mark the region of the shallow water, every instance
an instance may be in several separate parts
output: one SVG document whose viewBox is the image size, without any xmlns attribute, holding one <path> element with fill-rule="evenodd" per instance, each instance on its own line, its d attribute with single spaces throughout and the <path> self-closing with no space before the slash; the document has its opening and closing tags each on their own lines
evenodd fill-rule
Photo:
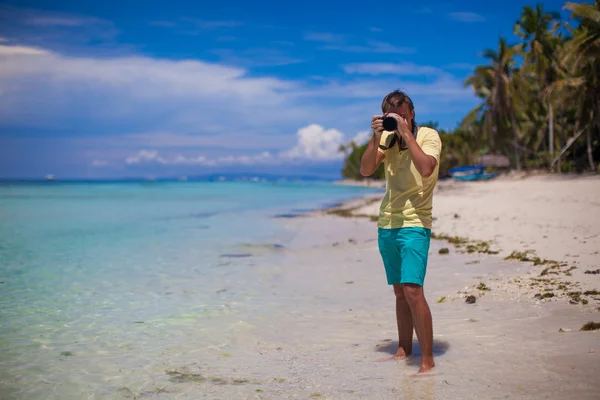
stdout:
<svg viewBox="0 0 600 400">
<path fill-rule="evenodd" d="M 361 196 L 370 190 L 322 183 L 179 182 L 175 183 L 93 183 L 0 185 L 0 352 L 0 392 L 3 398 L 112 398 L 124 387 L 138 388 L 151 386 L 156 371 L 162 371 L 174 359 L 186 360 L 192 350 L 220 345 L 230 329 L 243 330 L 245 326 L 237 324 L 236 315 L 260 315 L 269 305 L 262 295 L 265 288 L 260 267 L 240 249 L 265 245 L 267 249 L 277 251 L 291 237 L 274 215 L 294 213 Z"/>
</svg>

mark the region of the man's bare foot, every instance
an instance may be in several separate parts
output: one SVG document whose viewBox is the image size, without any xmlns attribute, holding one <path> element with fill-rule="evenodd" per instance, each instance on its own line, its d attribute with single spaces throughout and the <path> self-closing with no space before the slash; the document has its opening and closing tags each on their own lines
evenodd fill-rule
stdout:
<svg viewBox="0 0 600 400">
<path fill-rule="evenodd" d="M 432 357 L 423 357 L 421 362 L 421 366 L 418 372 L 419 373 L 423 373 L 431 371 L 435 366 L 435 365 L 434 361 Z"/>
<path fill-rule="evenodd" d="M 396 361 L 410 358 L 411 353 L 406 354 L 406 353 L 403 348 L 399 348 L 396 354 L 390 357 L 389 357 L 384 358 L 376 360 L 379 362 L 388 361 Z"/>
<path fill-rule="evenodd" d="M 406 358 L 410 357 L 411 353 L 409 351 L 408 353 L 401 347 L 399 347 L 396 354 L 391 358 L 399 359 Z"/>
</svg>

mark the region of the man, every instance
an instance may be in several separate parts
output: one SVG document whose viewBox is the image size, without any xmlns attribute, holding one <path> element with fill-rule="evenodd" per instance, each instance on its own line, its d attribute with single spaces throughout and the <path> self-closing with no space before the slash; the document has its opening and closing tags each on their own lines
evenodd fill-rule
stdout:
<svg viewBox="0 0 600 400">
<path fill-rule="evenodd" d="M 378 245 L 385 269 L 388 284 L 393 286 L 396 299 L 396 312 L 399 340 L 399 347 L 394 359 L 409 357 L 412 353 L 413 326 L 423 354 L 419 373 L 430 371 L 435 365 L 432 352 L 433 334 L 431 313 L 423 291 L 431 235 L 432 215 L 432 198 L 437 179 L 442 144 L 438 132 L 431 128 L 419 127 L 414 122 L 415 112 L 411 99 L 403 92 L 395 91 L 385 96 L 381 107 L 383 115 L 374 116 L 371 124 L 373 135 L 361 160 L 361 175 L 371 176 L 384 160 L 386 183 L 386 193 L 382 201 L 378 222 Z M 394 117 L 396 124 L 395 131 L 383 131 L 383 117 Z"/>
</svg>

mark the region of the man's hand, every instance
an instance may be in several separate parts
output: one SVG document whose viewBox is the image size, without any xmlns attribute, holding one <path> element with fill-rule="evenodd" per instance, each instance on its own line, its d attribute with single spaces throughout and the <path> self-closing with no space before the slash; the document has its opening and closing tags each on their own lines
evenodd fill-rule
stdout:
<svg viewBox="0 0 600 400">
<path fill-rule="evenodd" d="M 372 119 L 371 127 L 373 132 L 376 136 L 378 138 L 380 138 L 383 132 L 383 120 L 381 115 L 374 115 Z"/>
<path fill-rule="evenodd" d="M 404 143 L 408 143 L 410 139 L 414 139 L 411 129 L 409 121 L 398 114 L 392 113 L 387 114 L 397 120 L 397 132 L 398 136 L 402 139 Z"/>
</svg>

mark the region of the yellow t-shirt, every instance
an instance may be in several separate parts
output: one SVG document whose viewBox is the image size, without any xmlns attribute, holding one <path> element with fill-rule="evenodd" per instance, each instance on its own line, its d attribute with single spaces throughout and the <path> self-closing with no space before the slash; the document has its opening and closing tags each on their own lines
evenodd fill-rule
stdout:
<svg viewBox="0 0 600 400">
<path fill-rule="evenodd" d="M 438 178 L 440 156 L 442 147 L 440 136 L 436 130 L 425 127 L 419 127 L 416 140 L 423 152 L 436 158 L 437 162 L 435 170 L 429 178 L 423 178 L 415 167 L 408 149 L 399 151 L 398 141 L 392 148 L 385 150 L 377 149 L 385 155 L 384 162 L 386 182 L 386 193 L 381 204 L 377 227 L 390 229 L 408 227 L 421 227 L 431 229 L 432 223 L 432 206 L 433 194 Z M 383 131 L 380 143 L 385 146 L 389 145 L 393 132 Z"/>
</svg>

